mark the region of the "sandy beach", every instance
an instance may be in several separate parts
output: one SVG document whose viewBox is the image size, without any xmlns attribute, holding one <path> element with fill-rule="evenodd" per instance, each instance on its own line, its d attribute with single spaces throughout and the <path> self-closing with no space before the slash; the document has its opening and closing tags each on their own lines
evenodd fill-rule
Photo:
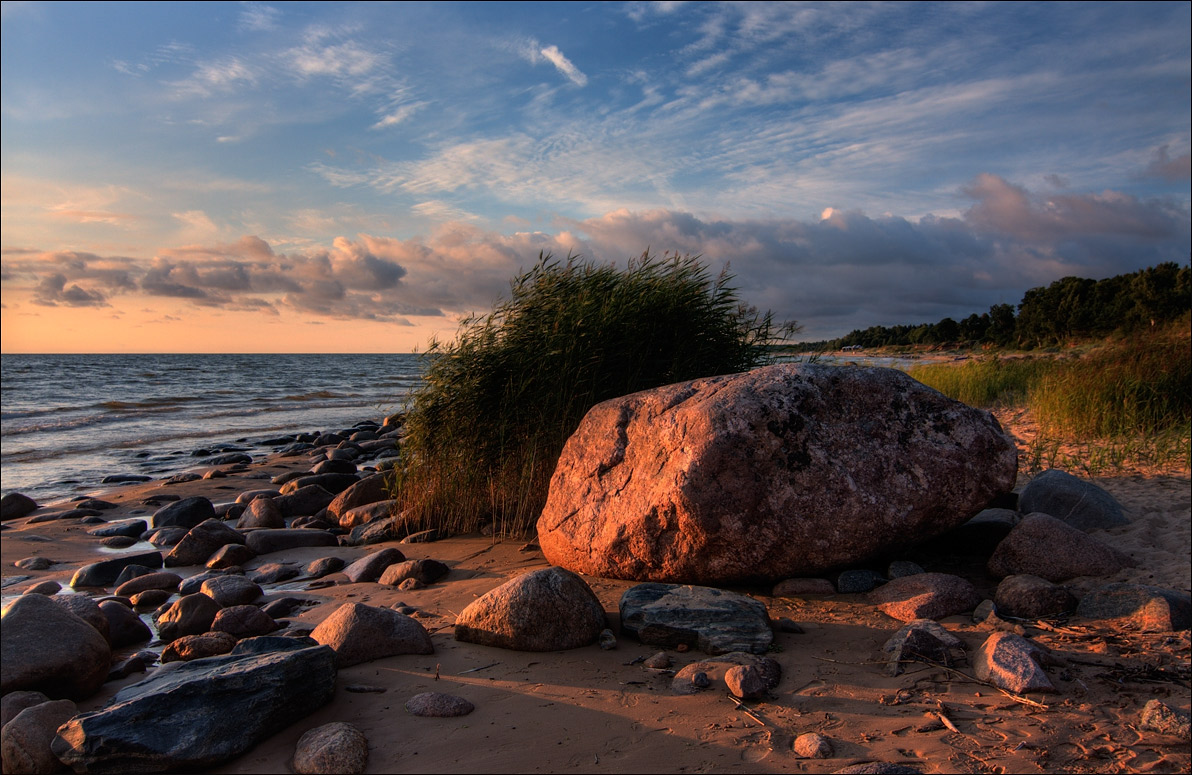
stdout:
<svg viewBox="0 0 1192 775">
<path fill-rule="evenodd" d="M 831 772 L 862 762 L 906 764 L 922 772 L 1187 772 L 1192 765 L 1189 740 L 1144 729 L 1139 717 L 1148 699 L 1189 712 L 1190 632 L 1142 632 L 1122 622 L 1079 620 L 1005 623 L 1053 651 L 1060 664 L 1047 668 L 1058 694 L 1015 697 L 976 680 L 967 661 L 951 669 L 916 663 L 896 678 L 888 675 L 882 645 L 902 626 L 856 594 L 777 598 L 760 588 L 737 589 L 765 603 L 772 619 L 789 618 L 802 632 L 777 632 L 772 657 L 782 665 L 782 681 L 764 700 L 738 703 L 721 686 L 683 697 L 670 691 L 670 673 L 704 654 L 671 652 L 673 671 L 643 668 L 641 660 L 658 651 L 619 632 L 618 601 L 631 582 L 586 578 L 602 603 L 619 645 L 610 651 L 593 646 L 560 652 L 526 653 L 457 642 L 452 635 L 456 615 L 476 597 L 522 573 L 548 566 L 532 539 L 468 535 L 399 547 L 410 559 L 438 559 L 452 569 L 446 578 L 423 589 L 404 590 L 376 583 L 349 583 L 342 574 L 266 586 L 266 597 L 296 596 L 313 603 L 288 620 L 294 628 L 312 628 L 346 601 L 388 607 L 404 602 L 432 635 L 433 655 L 389 657 L 340 670 L 333 702 L 218 769 L 222 773 L 286 772 L 298 738 L 308 729 L 337 720 L 357 726 L 369 739 L 368 772 Z M 1130 581 L 1188 592 L 1192 584 L 1192 491 L 1184 472 L 1147 471 L 1092 480 L 1120 501 L 1132 523 L 1093 534 L 1130 555 L 1137 565 L 1109 579 L 1076 579 L 1067 585 L 1081 591 L 1108 581 Z M 66 586 L 77 567 L 113 555 L 76 518 L 30 524 L 31 516 L 6 522 L 2 541 L 5 602 L 29 586 L 49 579 Z M 157 481 L 92 492 L 119 507 L 103 515 L 108 520 L 150 515 L 156 508 L 143 502 L 154 494 L 201 495 L 222 504 L 288 470 L 306 470 L 307 459 L 272 457 L 220 478 L 164 486 Z M 417 718 L 403 709 L 409 697 L 428 690 L 459 695 L 475 704 L 475 712 L 459 718 Z M 996 584 L 979 562 L 957 567 L 958 559 L 911 551 L 907 556 L 924 567 L 966 575 L 989 598 Z M 390 544 L 361 547 L 306 548 L 261 557 L 246 566 L 336 556 L 348 562 Z M 992 625 L 959 614 L 940 621 L 972 653 L 990 635 Z M 823 759 L 800 758 L 791 742 L 806 731 L 829 738 L 834 756 Z M 108 684 L 78 706 L 81 712 L 101 708 L 119 689 L 144 677 L 135 675 Z M 56 564 L 44 571 L 24 571 L 13 564 L 27 557 L 46 557 Z M 186 577 L 203 568 L 173 569 Z"/>
</svg>

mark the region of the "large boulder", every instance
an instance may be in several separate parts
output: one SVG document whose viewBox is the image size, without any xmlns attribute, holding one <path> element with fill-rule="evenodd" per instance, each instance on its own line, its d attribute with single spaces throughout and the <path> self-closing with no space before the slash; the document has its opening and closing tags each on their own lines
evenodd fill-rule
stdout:
<svg viewBox="0 0 1192 775">
<path fill-rule="evenodd" d="M 145 680 L 121 690 L 104 709 L 76 716 L 60 728 L 51 748 L 55 754 L 77 772 L 98 773 L 154 772 L 209 769 L 246 751 L 257 742 L 300 720 L 329 702 L 334 694 L 336 671 L 334 651 L 323 646 L 292 651 L 261 654 L 219 656 L 165 665 Z"/>
<path fill-rule="evenodd" d="M 644 583 L 632 587 L 623 594 L 619 605 L 622 631 L 638 638 L 642 643 L 667 648 L 683 646 L 698 649 L 712 655 L 735 652 L 766 653 L 773 642 L 773 633 L 766 606 L 753 598 L 737 593 L 706 587 L 652 583 Z"/>
<path fill-rule="evenodd" d="M 541 652 L 577 648 L 595 643 L 607 625 L 603 606 L 587 584 L 577 575 L 562 568 L 552 567 L 523 574 L 489 591 L 467 606 L 457 617 L 455 628 L 455 640 L 521 651 Z"/>
<path fill-rule="evenodd" d="M 18 598 L 4 611 L 0 628 L 0 694 L 21 690 L 41 691 L 52 698 L 83 699 L 95 692 L 105 681 L 110 667 L 111 649 L 106 639 L 95 628 L 49 598 L 41 595 L 25 595 Z"/>
<path fill-rule="evenodd" d="M 896 370 L 783 364 L 744 373 L 685 382 L 607 401 L 592 408 L 567 443 L 557 465 L 538 527 L 539 543 L 549 562 L 583 573 L 614 578 L 709 584 L 778 580 L 850 565 L 923 541 L 963 523 L 1013 486 L 1017 471 L 1017 448 L 990 414 L 953 401 Z"/>
</svg>

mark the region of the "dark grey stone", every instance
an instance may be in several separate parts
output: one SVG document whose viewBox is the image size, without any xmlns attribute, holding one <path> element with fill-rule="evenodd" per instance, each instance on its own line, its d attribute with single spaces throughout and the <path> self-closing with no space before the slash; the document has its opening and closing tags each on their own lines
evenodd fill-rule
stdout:
<svg viewBox="0 0 1192 775">
<path fill-rule="evenodd" d="M 105 587 L 114 585 L 124 568 L 131 565 L 141 565 L 148 568 L 158 569 L 162 567 L 163 559 L 161 553 L 157 552 L 126 555 L 84 566 L 75 573 L 69 586 L 76 588 L 85 587 Z"/>
<path fill-rule="evenodd" d="M 196 496 L 171 503 L 159 509 L 152 515 L 151 526 L 155 528 L 168 527 L 182 527 L 188 530 L 196 526 L 206 520 L 215 518 L 214 508 L 210 500 L 204 497 Z"/>
<path fill-rule="evenodd" d="M 332 699 L 337 671 L 334 651 L 323 646 L 292 651 L 218 656 L 165 665 L 147 679 L 120 691 L 103 710 L 77 715 L 61 728 L 51 747 L 56 756 L 77 771 L 97 774 L 210 769 L 243 753 L 258 742 L 311 714 Z"/>
<path fill-rule="evenodd" d="M 621 632 L 637 637 L 642 643 L 669 648 L 685 645 L 713 655 L 739 651 L 764 654 L 772 645 L 773 633 L 766 606 L 760 602 L 744 595 L 708 587 L 655 583 L 643 583 L 630 588 L 620 599 Z"/>
<path fill-rule="evenodd" d="M 1052 469 L 1039 474 L 1026 485 L 1019 497 L 1019 511 L 1024 514 L 1039 512 L 1047 514 L 1081 530 L 1117 527 L 1130 523 L 1116 499 L 1102 488 L 1060 470 Z"/>
</svg>

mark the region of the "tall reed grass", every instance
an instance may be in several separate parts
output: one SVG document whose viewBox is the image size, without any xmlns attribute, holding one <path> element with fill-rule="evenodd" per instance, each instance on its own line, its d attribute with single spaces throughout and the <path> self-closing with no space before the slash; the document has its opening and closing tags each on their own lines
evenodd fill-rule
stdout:
<svg viewBox="0 0 1192 775">
<path fill-rule="evenodd" d="M 770 347 L 793 331 L 793 325 L 776 325 L 771 316 L 741 304 L 726 273 L 713 280 L 697 257 L 654 257 L 646 253 L 623 270 L 568 257 L 563 263 L 542 254 L 533 269 L 513 280 L 510 299 L 499 302 L 490 314 L 465 320 L 453 342 L 431 342 L 423 387 L 414 394 L 409 413 L 397 486 L 400 505 L 420 523 L 458 533 L 492 519 L 496 533 L 521 533 L 532 527 L 545 503 L 549 482 L 562 447 L 589 408 L 603 400 L 677 381 L 747 370 L 769 360 Z"/>
<path fill-rule="evenodd" d="M 982 408 L 1024 406 L 1040 427 L 1026 464 L 1031 468 L 1061 461 L 1062 449 L 1080 445 L 1087 459 L 1082 468 L 1105 471 L 1140 462 L 1188 468 L 1192 452 L 1192 336 L 1187 317 L 1162 330 L 1107 341 L 1078 357 L 988 358 L 956 364 L 921 364 L 907 370 L 912 377 L 958 400 Z"/>
</svg>

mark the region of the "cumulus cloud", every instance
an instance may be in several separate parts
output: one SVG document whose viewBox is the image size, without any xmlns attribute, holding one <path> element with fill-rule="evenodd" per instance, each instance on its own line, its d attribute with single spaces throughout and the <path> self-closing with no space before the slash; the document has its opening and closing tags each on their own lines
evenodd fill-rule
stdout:
<svg viewBox="0 0 1192 775">
<path fill-rule="evenodd" d="M 363 233 L 335 239 L 332 244 L 282 252 L 253 234 L 229 243 L 196 244 L 161 250 L 151 263 L 77 252 L 42 253 L 22 248 L 3 252 L 4 286 L 23 284 L 37 304 L 87 306 L 112 305 L 119 296 L 142 294 L 226 309 L 411 324 L 409 318 L 450 316 L 485 310 L 509 291 L 509 279 L 531 266 L 541 252 L 623 264 L 646 249 L 701 255 L 714 272 L 728 266 L 743 299 L 803 324 L 807 339 L 829 338 L 859 327 L 933 321 L 981 312 L 996 303 L 1016 303 L 1026 289 L 1069 275 L 1104 277 L 1162 262 L 1186 260 L 1191 242 L 1187 206 L 1164 200 L 1143 200 L 1116 192 L 1035 192 L 994 175 L 979 175 L 960 191 L 971 203 L 956 216 L 909 219 L 830 207 L 814 218 L 732 219 L 666 209 L 613 211 L 588 219 L 557 219 L 551 232 L 521 231 L 502 233 L 468 220 L 450 220 L 428 235 L 402 239 Z"/>
<path fill-rule="evenodd" d="M 99 307 L 108 306 L 105 297 L 97 291 L 88 291 L 73 283 L 67 288 L 67 278 L 61 272 L 44 276 L 34 291 L 33 303 L 44 306 Z"/>
</svg>

